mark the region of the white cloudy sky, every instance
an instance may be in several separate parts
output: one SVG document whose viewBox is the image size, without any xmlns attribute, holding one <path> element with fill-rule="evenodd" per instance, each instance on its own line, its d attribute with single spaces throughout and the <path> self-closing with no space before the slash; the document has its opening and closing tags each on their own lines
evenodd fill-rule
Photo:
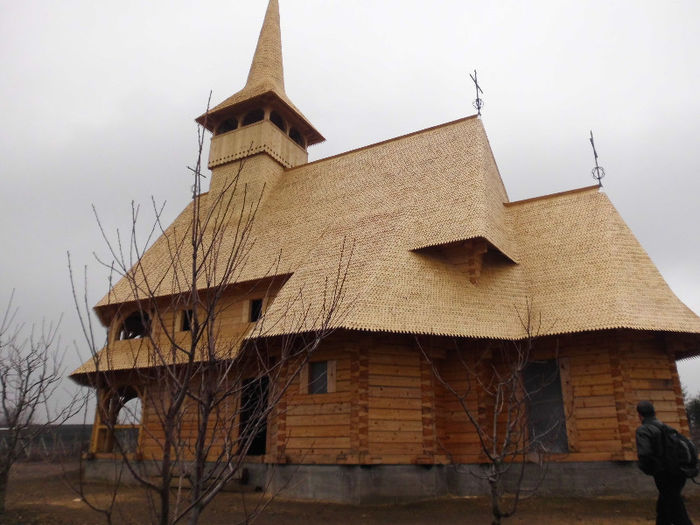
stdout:
<svg viewBox="0 0 700 525">
<path fill-rule="evenodd" d="M 699 176 L 700 156 L 700 4 L 696 1 L 582 1 L 358 0 L 280 0 L 287 94 L 328 140 L 311 149 L 312 160 L 472 114 L 473 87 L 467 73 L 476 68 L 485 93 L 484 123 L 511 201 L 593 184 L 589 129 L 594 131 L 602 165 L 608 171 L 603 187 L 677 295 L 694 310 L 700 313 Z M 63 318 L 64 343 L 80 338 L 72 305 L 66 266 L 67 249 L 79 266 L 90 265 L 90 302 L 95 303 L 105 290 L 104 274 L 92 260 L 92 252 L 106 253 L 90 209 L 94 202 L 109 229 L 129 227 L 131 199 L 147 204 L 151 195 L 168 202 L 166 215 L 171 219 L 187 202 L 190 181 L 185 167 L 194 163 L 196 130 L 193 119 L 203 112 L 210 89 L 215 104 L 244 86 L 267 0 L 188 1 L 0 0 L 0 218 L 0 302 L 15 288 L 24 319 Z M 700 362 L 680 363 L 682 380 L 692 393 L 700 391 Z M 75 367 L 81 359 L 71 350 L 66 366 Z"/>
</svg>

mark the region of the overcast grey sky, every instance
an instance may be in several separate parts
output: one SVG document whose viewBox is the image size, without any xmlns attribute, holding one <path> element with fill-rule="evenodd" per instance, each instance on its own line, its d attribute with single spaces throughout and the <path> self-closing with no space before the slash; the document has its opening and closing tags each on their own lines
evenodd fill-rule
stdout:
<svg viewBox="0 0 700 525">
<path fill-rule="evenodd" d="M 700 313 L 699 177 L 700 155 L 700 1 L 521 1 L 411 0 L 280 0 L 287 93 L 328 141 L 309 150 L 313 160 L 472 114 L 474 89 L 467 73 L 476 68 L 485 94 L 484 123 L 511 201 L 590 185 L 593 160 L 587 134 L 592 128 L 605 172 L 604 189 L 676 294 L 693 310 Z M 90 264 L 90 300 L 93 305 L 106 291 L 105 273 L 92 260 L 91 252 L 106 253 L 90 209 L 94 202 L 108 229 L 129 228 L 131 199 L 149 206 L 150 196 L 167 201 L 166 216 L 170 221 L 188 202 L 190 182 L 186 166 L 194 164 L 197 132 L 193 119 L 204 111 L 210 89 L 216 104 L 241 88 L 245 81 L 268 0 L 108 2 L 91 0 L 0 1 L 0 172 L 4 189 L 0 194 L 0 300 L 4 302 L 14 287 L 24 319 L 56 318 L 63 313 L 63 341 L 81 340 L 72 306 L 66 263 L 68 249 L 77 265 Z M 679 365 L 683 382 L 692 393 L 700 391 L 700 360 Z M 71 369 L 82 360 L 72 351 L 66 365 Z"/>
</svg>

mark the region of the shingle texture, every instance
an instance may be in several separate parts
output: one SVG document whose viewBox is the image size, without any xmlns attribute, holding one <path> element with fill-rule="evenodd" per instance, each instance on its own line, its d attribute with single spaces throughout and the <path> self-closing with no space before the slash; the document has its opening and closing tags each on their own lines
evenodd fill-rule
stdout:
<svg viewBox="0 0 700 525">
<path fill-rule="evenodd" d="M 274 334 L 305 329 L 299 319 L 321 307 L 328 280 L 335 278 L 344 242 L 346 256 L 353 246 L 344 298 L 347 311 L 338 322 L 341 327 L 365 330 L 513 339 L 523 336 L 521 316 L 529 300 L 542 320 L 541 335 L 613 328 L 625 328 L 700 333 L 700 319 L 677 299 L 606 196 L 595 187 L 509 204 L 480 119 L 468 118 L 284 171 L 268 192 L 256 218 L 251 237 L 253 242 L 247 263 L 236 276 L 239 281 L 260 279 L 274 272 L 292 275 L 266 314 L 269 326 L 274 322 Z M 188 228 L 191 212 L 190 205 L 142 259 L 145 273 L 163 283 L 162 295 L 187 282 L 186 271 L 175 272 L 177 265 L 187 269 L 187 249 L 180 264 L 174 264 L 170 249 Z M 478 282 L 472 284 L 463 269 L 424 247 L 478 238 L 488 241 Z M 134 299 L 130 288 L 123 279 L 97 307 Z M 222 253 L 228 253 L 236 245 L 234 233 L 224 236 Z M 207 206 L 212 195 L 202 195 L 201 204 Z"/>
</svg>

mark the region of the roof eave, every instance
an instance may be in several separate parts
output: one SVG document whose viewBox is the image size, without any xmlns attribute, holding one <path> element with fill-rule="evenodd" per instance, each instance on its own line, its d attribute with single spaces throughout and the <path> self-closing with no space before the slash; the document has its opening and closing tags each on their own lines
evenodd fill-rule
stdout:
<svg viewBox="0 0 700 525">
<path fill-rule="evenodd" d="M 295 125 L 299 127 L 302 134 L 307 138 L 307 142 L 309 146 L 324 142 L 326 139 L 310 122 L 301 112 L 289 103 L 275 91 L 271 89 L 252 97 L 241 100 L 228 105 L 220 105 L 206 112 L 194 120 L 212 133 L 222 118 L 243 109 L 248 109 L 267 98 L 271 98 L 276 102 L 283 106 L 283 111 L 291 115 Z"/>
</svg>

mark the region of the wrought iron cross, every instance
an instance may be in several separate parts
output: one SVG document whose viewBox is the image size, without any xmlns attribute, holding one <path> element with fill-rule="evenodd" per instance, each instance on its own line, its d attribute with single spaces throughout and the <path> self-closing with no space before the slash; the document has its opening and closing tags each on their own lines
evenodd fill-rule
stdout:
<svg viewBox="0 0 700 525">
<path fill-rule="evenodd" d="M 590 142 L 593 149 L 595 163 L 595 167 L 592 170 L 592 174 L 594 179 L 598 180 L 598 186 L 602 188 L 602 179 L 605 175 L 605 171 L 602 167 L 598 165 L 598 155 L 595 146 L 592 131 L 590 131 Z"/>
<path fill-rule="evenodd" d="M 475 85 L 476 91 L 476 99 L 473 104 L 474 108 L 477 109 L 478 116 L 481 116 L 481 110 L 484 105 L 483 99 L 479 98 L 481 93 L 483 96 L 483 91 L 479 85 L 477 79 L 477 72 L 478 71 L 474 70 L 474 75 L 470 74 L 470 76 Z"/>
</svg>

